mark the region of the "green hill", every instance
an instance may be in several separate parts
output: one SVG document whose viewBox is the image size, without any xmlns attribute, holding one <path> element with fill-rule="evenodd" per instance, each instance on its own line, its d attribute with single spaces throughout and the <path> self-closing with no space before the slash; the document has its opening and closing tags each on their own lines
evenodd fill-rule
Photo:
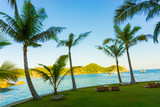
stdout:
<svg viewBox="0 0 160 107">
<path fill-rule="evenodd" d="M 117 72 L 117 68 L 116 65 L 113 65 L 109 67 L 103 67 L 94 63 L 90 63 L 92 64 L 89 64 L 83 67 L 79 67 L 74 69 L 74 73 L 75 75 L 82 74 L 87 74 L 102 73 Z M 30 71 L 31 76 L 35 77 L 39 77 L 39 75 L 34 71 Z M 120 72 L 127 72 L 127 71 L 123 65 L 123 67 L 119 66 Z M 62 75 L 68 71 L 69 69 L 70 68 L 66 68 L 62 71 Z M 40 67 L 36 67 L 35 69 L 44 70 L 42 71 L 46 72 L 44 68 Z M 71 74 L 69 73 L 68 73 L 69 75 Z"/>
</svg>

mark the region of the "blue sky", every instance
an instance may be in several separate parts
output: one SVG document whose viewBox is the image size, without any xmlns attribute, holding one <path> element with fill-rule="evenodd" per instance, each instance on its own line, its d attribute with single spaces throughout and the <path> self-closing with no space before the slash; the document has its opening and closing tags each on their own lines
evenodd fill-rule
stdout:
<svg viewBox="0 0 160 107">
<path fill-rule="evenodd" d="M 57 26 L 66 27 L 68 28 L 58 35 L 59 39 L 67 39 L 69 34 L 72 33 L 78 34 L 90 31 L 93 32 L 77 46 L 72 49 L 72 58 L 74 66 L 79 65 L 84 66 L 90 63 L 96 63 L 102 66 L 107 67 L 115 64 L 115 60 L 107 56 L 102 52 L 96 49 L 94 45 L 101 45 L 102 41 L 106 38 L 111 37 L 115 37 L 113 26 L 113 21 L 114 13 L 115 9 L 119 7 L 123 2 L 123 0 L 32 0 L 32 2 L 37 8 L 44 7 L 46 10 L 48 17 L 44 22 L 44 30 L 52 26 Z M 160 60 L 159 53 L 160 55 L 160 48 L 159 44 L 153 44 L 152 39 L 147 43 L 141 43 L 129 49 L 130 53 L 133 69 L 156 69 L 160 68 L 159 64 Z M 47 65 L 52 65 L 59 56 L 68 53 L 68 49 L 66 47 L 62 47 L 56 48 L 57 43 L 53 40 L 47 41 L 49 42 L 42 43 L 43 46 L 39 48 L 28 48 L 28 59 L 29 67 L 36 67 L 39 63 Z M 0 50 L 0 65 L 6 60 L 10 61 L 16 64 L 18 67 L 23 68 L 23 57 L 22 44 L 18 44 L 13 41 L 13 39 L 8 36 L 5 37 L 12 42 L 12 45 L 6 47 Z M 159 21 L 157 17 L 146 22 L 145 20 L 145 16 L 141 15 L 142 16 L 135 16 L 132 20 L 128 20 L 120 26 L 124 27 L 128 22 L 131 23 L 132 27 L 137 25 L 143 27 L 136 35 L 143 34 L 152 34 L 155 27 L 155 24 Z M 13 11 L 7 3 L 6 0 L 0 0 L 0 11 L 4 12 L 12 16 L 13 16 Z M 128 70 L 128 62 L 126 52 L 119 60 L 120 65 L 124 65 Z M 23 4 L 23 0 L 17 0 L 19 10 L 20 12 Z M 69 67 L 69 62 L 66 66 Z"/>
</svg>

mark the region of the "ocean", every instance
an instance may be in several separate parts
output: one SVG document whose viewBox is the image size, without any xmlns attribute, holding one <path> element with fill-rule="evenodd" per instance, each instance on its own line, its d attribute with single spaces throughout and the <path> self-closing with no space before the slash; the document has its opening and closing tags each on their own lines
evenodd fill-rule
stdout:
<svg viewBox="0 0 160 107">
<path fill-rule="evenodd" d="M 78 88 L 85 87 L 101 85 L 105 84 L 109 84 L 118 83 L 118 74 L 112 74 L 110 77 L 109 73 L 101 73 L 99 74 L 93 74 L 75 75 L 75 77 L 76 83 Z M 14 102 L 22 100 L 28 98 L 32 97 L 31 96 L 30 92 L 26 82 L 26 80 L 23 76 L 23 78 L 19 78 L 19 80 L 21 80 L 25 82 L 26 84 L 17 86 L 13 86 L 9 88 L 13 89 L 13 90 L 6 92 L 0 92 L 0 106 L 8 104 Z M 160 69 L 152 69 L 150 70 L 146 70 L 146 72 L 144 73 L 140 73 L 140 70 L 136 70 L 135 69 L 134 74 L 136 81 L 136 82 L 147 81 L 155 81 L 160 80 Z M 53 87 L 49 84 L 48 80 L 47 82 L 42 81 L 44 80 L 40 78 L 32 78 L 32 81 L 35 87 L 35 88 L 39 95 L 41 95 L 53 92 Z M 72 88 L 72 84 L 71 77 L 70 75 L 67 75 L 61 83 L 58 89 L 58 91 L 60 91 L 67 90 Z M 122 72 L 121 75 L 122 81 L 125 82 L 130 82 L 130 72 Z"/>
</svg>

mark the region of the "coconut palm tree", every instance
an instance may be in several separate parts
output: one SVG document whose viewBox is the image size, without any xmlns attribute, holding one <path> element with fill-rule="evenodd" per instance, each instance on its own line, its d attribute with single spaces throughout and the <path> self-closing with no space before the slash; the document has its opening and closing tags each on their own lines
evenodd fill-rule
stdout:
<svg viewBox="0 0 160 107">
<path fill-rule="evenodd" d="M 15 82 L 17 81 L 19 76 L 19 72 L 15 72 L 17 71 L 17 68 L 14 66 L 16 65 L 10 62 L 6 61 L 0 66 L 0 79 L 1 81 L 6 80 L 11 80 Z"/>
<path fill-rule="evenodd" d="M 87 33 L 83 33 L 78 36 L 79 37 L 75 39 L 76 35 L 75 35 L 72 33 L 70 34 L 68 40 L 63 40 L 59 41 L 58 45 L 57 46 L 57 47 L 61 46 L 65 46 L 68 47 L 69 51 L 69 59 L 70 63 L 71 75 L 72 80 L 73 90 L 77 90 L 76 83 L 74 77 L 72 63 L 71 52 L 71 48 L 79 44 L 81 40 L 82 40 L 90 34 L 90 32 L 85 32 Z"/>
<path fill-rule="evenodd" d="M 128 61 L 130 70 L 131 78 L 131 83 L 134 84 L 136 82 L 134 76 L 131 63 L 129 52 L 129 48 L 137 44 L 142 41 L 147 41 L 147 39 L 148 39 L 146 35 L 142 35 L 144 34 L 134 37 L 135 33 L 139 31 L 141 28 L 142 27 L 136 26 L 132 29 L 131 30 L 131 25 L 129 23 L 123 28 L 125 29 L 121 29 L 117 26 L 115 26 L 115 30 L 117 39 L 121 41 L 123 43 L 124 43 L 127 53 Z"/>
<path fill-rule="evenodd" d="M 40 75 L 44 80 L 45 81 L 49 80 L 50 83 L 53 87 L 54 91 L 54 95 L 58 95 L 57 90 L 58 87 L 60 83 L 64 78 L 69 71 L 65 73 L 66 74 L 61 77 L 61 73 L 64 69 L 66 65 L 66 63 L 68 59 L 68 55 L 62 55 L 62 57 L 61 55 L 53 65 L 51 68 L 46 66 L 47 65 L 39 64 L 39 65 L 43 67 L 44 67 L 44 68 L 46 72 L 45 72 L 41 70 L 35 69 L 31 69 L 34 71 L 36 71 L 36 73 L 40 74 Z"/>
<path fill-rule="evenodd" d="M 123 55 L 124 51 L 125 53 L 125 48 L 123 47 L 123 43 L 119 43 L 121 42 L 116 39 L 108 38 L 104 40 L 103 45 L 104 46 L 97 46 L 98 51 L 99 50 L 102 50 L 104 53 L 113 58 L 115 58 L 116 62 L 118 75 L 119 81 L 121 84 L 122 82 L 122 78 L 121 80 L 119 69 L 118 58 Z M 114 43 L 112 45 L 108 45 L 108 43 Z"/>
<path fill-rule="evenodd" d="M 130 19 L 134 17 L 132 16 L 143 14 L 144 12 L 144 15 L 147 15 L 146 20 L 147 21 L 155 17 L 156 16 L 158 16 L 160 12 L 159 7 L 160 9 L 160 0 L 125 0 L 122 6 L 120 6 L 117 10 L 116 8 L 114 19 L 115 24 L 118 24 L 125 21 L 126 20 L 128 19 L 126 18 L 130 18 Z M 154 32 L 154 38 L 153 36 L 154 42 L 158 42 L 157 39 L 158 34 L 159 36 L 160 30 L 160 23 L 159 21 L 156 25 Z"/>
<path fill-rule="evenodd" d="M 30 1 L 24 1 L 23 9 L 22 10 L 22 14 L 18 16 L 18 20 L 13 18 L 5 13 L 1 12 L 0 11 L 0 15 L 2 15 L 4 19 L 6 19 L 5 21 L 1 19 L 0 20 L 0 27 L 2 31 L 3 32 L 7 34 L 14 39 L 14 41 L 18 43 L 22 43 L 23 45 L 24 64 L 25 73 L 27 82 L 31 93 L 34 99 L 34 100 L 38 100 L 42 98 L 37 94 L 37 93 L 32 83 L 29 72 L 28 68 L 27 53 L 27 48 L 30 47 L 35 47 L 33 48 L 39 47 L 42 45 L 36 42 L 43 42 L 45 41 L 56 37 L 57 33 L 61 32 L 63 28 L 59 27 L 52 27 L 43 32 L 41 31 L 42 29 L 43 24 L 42 23 L 46 18 L 47 16 L 44 9 L 42 8 L 37 11 Z"/>
</svg>

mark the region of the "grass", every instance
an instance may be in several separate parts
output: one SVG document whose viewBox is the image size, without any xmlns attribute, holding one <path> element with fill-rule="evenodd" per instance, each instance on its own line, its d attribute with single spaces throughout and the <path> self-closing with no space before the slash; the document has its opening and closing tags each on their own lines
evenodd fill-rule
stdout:
<svg viewBox="0 0 160 107">
<path fill-rule="evenodd" d="M 43 98 L 42 100 L 38 101 L 32 101 L 34 100 L 15 106 L 18 107 L 105 107 L 129 107 L 160 107 L 160 88 L 144 88 L 140 86 L 148 84 L 146 83 L 138 83 L 138 84 L 127 86 L 120 86 L 120 91 L 113 91 L 99 92 L 95 92 L 93 89 L 97 88 L 95 87 L 94 87 L 78 89 L 78 91 L 68 91 L 59 93 L 59 94 L 63 94 L 66 98 L 65 100 L 56 101 L 52 101 L 50 100 L 52 96 L 52 95 L 44 97 Z"/>
</svg>

